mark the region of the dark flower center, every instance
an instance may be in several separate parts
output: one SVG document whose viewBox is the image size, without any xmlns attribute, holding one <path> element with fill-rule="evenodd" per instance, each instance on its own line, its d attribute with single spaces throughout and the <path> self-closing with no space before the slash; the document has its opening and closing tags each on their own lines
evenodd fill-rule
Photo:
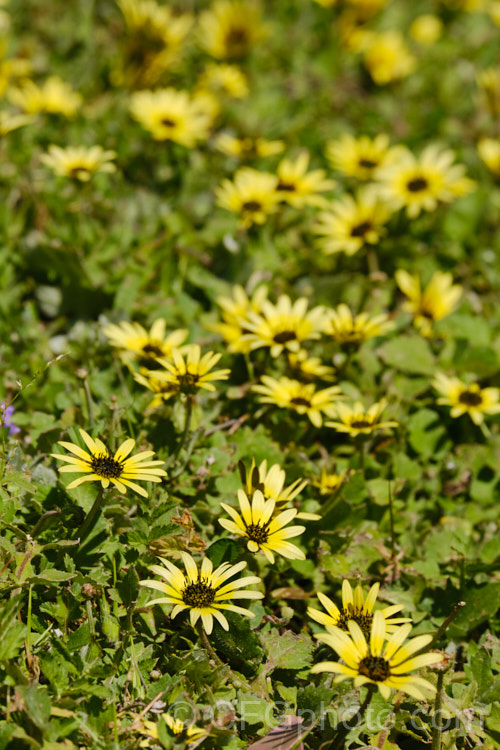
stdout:
<svg viewBox="0 0 500 750">
<path fill-rule="evenodd" d="M 182 592 L 182 597 L 185 604 L 190 607 L 197 608 L 209 607 L 213 602 L 215 598 L 216 592 L 205 578 L 198 578 L 196 582 L 187 585 Z"/>
<path fill-rule="evenodd" d="M 425 190 L 428 186 L 428 181 L 422 177 L 418 177 L 411 180 L 407 183 L 407 189 L 411 192 L 419 192 Z"/>
<path fill-rule="evenodd" d="M 341 608 L 339 618 L 336 624 L 337 627 L 343 630 L 347 631 L 348 627 L 347 623 L 351 620 L 355 621 L 359 626 L 365 635 L 369 635 L 371 631 L 371 627 L 373 619 L 373 613 L 366 613 L 359 609 L 352 607 L 354 606 L 349 604 L 347 608 Z"/>
<path fill-rule="evenodd" d="M 247 29 L 235 26 L 230 28 L 226 36 L 226 45 L 231 56 L 238 56 L 244 54 L 248 45 L 249 39 Z"/>
<path fill-rule="evenodd" d="M 373 426 L 371 422 L 365 419 L 356 419 L 358 420 L 353 420 L 351 423 L 351 427 L 358 429 L 370 427 Z"/>
<path fill-rule="evenodd" d="M 274 341 L 279 344 L 284 344 L 288 342 L 296 339 L 296 334 L 294 331 L 286 330 L 278 333 L 274 335 Z"/>
<path fill-rule="evenodd" d="M 311 406 L 311 402 L 307 399 L 302 397 L 296 397 L 291 399 L 290 403 L 297 406 L 304 406 L 308 408 L 312 407 Z"/>
<path fill-rule="evenodd" d="M 242 206 L 243 210 L 250 212 L 256 212 L 262 210 L 262 205 L 259 201 L 253 200 L 249 200 L 251 201 L 246 201 Z"/>
<path fill-rule="evenodd" d="M 110 454 L 102 455 L 93 456 L 90 464 L 94 473 L 103 478 L 117 478 L 123 473 L 123 465 L 114 459 Z"/>
<path fill-rule="evenodd" d="M 267 542 L 269 535 L 269 531 L 267 526 L 262 526 L 259 524 L 251 524 L 246 527 L 246 533 L 248 538 L 253 541 L 260 545 Z"/>
<path fill-rule="evenodd" d="M 161 124 L 166 127 L 171 127 L 169 128 L 175 127 L 176 123 L 173 119 L 166 117 L 161 119 Z"/>
<path fill-rule="evenodd" d="M 277 186 L 277 190 L 281 191 L 294 192 L 296 189 L 296 185 L 292 183 L 288 183 L 283 181 L 280 181 Z"/>
<path fill-rule="evenodd" d="M 482 397 L 480 393 L 475 391 L 466 390 L 462 392 L 459 396 L 459 402 L 465 405 L 470 406 L 479 406 L 482 402 Z"/>
<path fill-rule="evenodd" d="M 359 674 L 367 677 L 373 681 L 380 682 L 387 680 L 390 675 L 390 665 L 388 661 L 382 657 L 369 655 L 362 659 L 359 664 L 358 669 Z"/>
<path fill-rule="evenodd" d="M 70 170 L 70 174 L 72 177 L 79 178 L 81 174 L 82 175 L 86 175 L 91 173 L 91 170 L 87 167 L 83 165 L 79 165 L 81 166 L 75 166 Z"/>
<path fill-rule="evenodd" d="M 183 392 L 189 394 L 196 394 L 199 386 L 199 380 L 200 376 L 198 374 L 190 373 L 185 373 L 183 374 L 178 374 L 177 376 L 180 387 Z"/>
<path fill-rule="evenodd" d="M 157 344 L 149 343 L 142 347 L 142 352 L 146 355 L 148 355 L 154 358 L 159 357 L 163 357 L 164 353 L 161 347 Z"/>
<path fill-rule="evenodd" d="M 360 158 L 359 161 L 359 166 L 360 166 L 367 169 L 371 169 L 377 166 L 377 162 L 366 158 Z"/>
<path fill-rule="evenodd" d="M 362 237 L 371 230 L 373 225 L 370 221 L 365 221 L 351 228 L 351 237 Z"/>
</svg>

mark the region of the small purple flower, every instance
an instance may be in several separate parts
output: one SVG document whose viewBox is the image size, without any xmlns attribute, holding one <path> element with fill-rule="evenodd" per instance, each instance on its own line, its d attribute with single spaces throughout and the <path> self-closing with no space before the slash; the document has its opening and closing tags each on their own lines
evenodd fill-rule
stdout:
<svg viewBox="0 0 500 750">
<path fill-rule="evenodd" d="M 20 428 L 11 422 L 11 418 L 15 410 L 15 409 L 12 405 L 7 406 L 2 402 L 0 405 L 0 426 L 4 427 L 9 428 L 9 435 L 11 436 L 20 432 Z"/>
</svg>

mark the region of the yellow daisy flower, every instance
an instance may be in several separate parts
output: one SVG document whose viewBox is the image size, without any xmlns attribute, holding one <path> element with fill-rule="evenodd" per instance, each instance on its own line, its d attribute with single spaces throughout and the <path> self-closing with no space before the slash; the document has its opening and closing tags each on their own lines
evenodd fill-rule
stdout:
<svg viewBox="0 0 500 750">
<path fill-rule="evenodd" d="M 405 78 L 413 72 L 418 62 L 409 49 L 401 33 L 395 29 L 381 32 L 368 32 L 363 39 L 364 57 L 364 64 L 373 80 L 378 85 L 384 85 Z"/>
<path fill-rule="evenodd" d="M 379 421 L 382 413 L 387 405 L 386 399 L 382 400 L 373 404 L 367 411 L 360 402 L 356 402 L 351 406 L 341 403 L 336 404 L 336 415 L 338 419 L 334 421 L 326 422 L 326 426 L 334 428 L 336 431 L 349 434 L 351 437 L 356 438 L 361 435 L 370 435 L 379 430 L 388 430 L 399 426 L 395 420 Z"/>
<path fill-rule="evenodd" d="M 159 716 L 158 722 L 142 719 L 136 731 L 144 735 L 153 740 L 158 741 L 159 737 L 158 732 L 158 725 L 159 721 L 163 720 L 176 739 L 183 739 L 186 744 L 194 743 L 207 735 L 207 731 L 185 723 L 179 719 L 172 717 L 169 713 L 164 713 Z M 139 747 L 149 747 L 151 742 L 147 739 L 140 743 Z"/>
<path fill-rule="evenodd" d="M 84 476 L 77 478 L 66 487 L 69 490 L 89 481 L 100 481 L 103 488 L 107 488 L 111 482 L 123 495 L 128 487 L 144 497 L 148 496 L 146 491 L 133 480 L 156 482 L 161 482 L 161 477 L 166 476 L 166 472 L 158 467 L 164 465 L 162 460 L 150 460 L 154 453 L 153 451 L 143 451 L 135 456 L 128 457 L 135 444 L 135 439 L 126 439 L 113 454 L 99 438 L 93 439 L 86 431 L 79 429 L 80 433 L 89 453 L 79 446 L 69 442 L 61 441 L 57 443 L 74 455 L 50 454 L 58 460 L 64 461 L 68 464 L 58 469 L 62 473 L 84 473 Z"/>
<path fill-rule="evenodd" d="M 266 299 L 262 301 L 259 313 L 249 310 L 241 324 L 248 332 L 242 335 L 242 342 L 248 342 L 251 350 L 263 347 L 269 347 L 271 356 L 276 358 L 285 350 L 297 353 L 305 340 L 319 339 L 326 321 L 326 315 L 325 308 L 318 306 L 309 310 L 307 298 L 300 298 L 293 303 L 287 295 L 281 295 L 275 305 Z"/>
<path fill-rule="evenodd" d="M 260 384 L 252 386 L 251 390 L 262 395 L 258 398 L 260 403 L 274 404 L 281 408 L 289 409 L 301 415 L 306 415 L 315 427 L 320 428 L 322 424 L 322 415 L 333 417 L 336 413 L 336 403 L 339 398 L 343 398 L 340 387 L 333 386 L 320 390 L 316 390 L 316 386 L 312 383 L 305 384 L 282 376 L 279 380 L 263 374 Z"/>
<path fill-rule="evenodd" d="M 17 129 L 33 123 L 35 119 L 32 115 L 17 115 L 4 111 L 0 111 L 0 136 L 4 136 Z"/>
<path fill-rule="evenodd" d="M 194 21 L 191 14 L 174 14 L 169 7 L 159 5 L 153 0 L 116 0 L 124 17 L 128 32 L 125 36 L 124 41 L 127 51 L 127 61 L 125 67 L 131 69 L 126 71 L 116 71 L 115 79 L 118 83 L 120 78 L 130 78 L 133 84 L 151 85 L 156 82 L 163 72 L 178 65 L 182 57 L 183 46 Z"/>
<path fill-rule="evenodd" d="M 500 139 L 496 138 L 482 138 L 478 143 L 477 148 L 480 158 L 488 168 L 496 177 L 500 177 Z"/>
<path fill-rule="evenodd" d="M 324 466 L 322 469 L 320 478 L 311 480 L 311 485 L 318 488 L 321 495 L 329 495 L 337 491 L 345 482 L 348 476 L 348 472 L 342 472 L 339 474 L 328 472 Z"/>
<path fill-rule="evenodd" d="M 277 211 L 280 197 L 276 191 L 278 179 L 275 175 L 258 171 L 249 167 L 243 167 L 236 172 L 233 183 L 226 178 L 216 190 L 216 204 L 227 210 L 240 215 L 240 225 L 245 228 L 249 228 L 253 224 L 261 225 L 265 223 L 269 215 Z"/>
<path fill-rule="evenodd" d="M 285 147 L 284 142 L 279 140 L 270 141 L 260 137 L 255 138 L 247 137 L 243 137 L 239 138 L 228 133 L 220 133 L 214 140 L 214 145 L 217 150 L 227 155 L 242 159 L 249 159 L 264 158 L 282 152 Z"/>
<path fill-rule="evenodd" d="M 9 98 L 11 102 L 28 114 L 37 114 L 43 112 L 53 114 L 60 114 L 70 118 L 74 116 L 80 108 L 82 101 L 81 96 L 72 89 L 70 85 L 56 76 L 49 77 L 41 87 L 29 80 L 23 81 L 19 86 L 9 90 Z"/>
<path fill-rule="evenodd" d="M 428 337 L 432 335 L 432 323 L 442 319 L 454 311 L 463 293 L 462 286 L 453 284 L 452 274 L 439 271 L 435 272 L 426 288 L 422 292 L 419 275 L 412 275 L 402 269 L 395 272 L 396 283 L 407 298 L 402 309 L 413 314 L 415 325 L 423 335 Z"/>
<path fill-rule="evenodd" d="M 500 67 L 491 67 L 478 72 L 476 76 L 477 83 L 484 97 L 485 103 L 491 114 L 497 118 L 500 114 Z"/>
<path fill-rule="evenodd" d="M 422 45 L 427 46 L 431 45 L 438 41 L 442 35 L 443 31 L 443 24 L 441 20 L 438 16 L 431 14 L 424 14 L 417 16 L 410 26 L 409 31 L 410 36 L 417 42 Z"/>
<path fill-rule="evenodd" d="M 263 286 L 258 287 L 250 298 L 241 285 L 235 285 L 232 289 L 232 297 L 217 297 L 216 302 L 222 311 L 222 322 L 206 324 L 209 330 L 219 333 L 228 344 L 228 351 L 232 352 L 245 353 L 250 351 L 250 343 L 242 340 L 243 333 L 248 333 L 243 321 L 250 310 L 255 312 L 259 311 L 263 302 L 267 295 L 267 288 Z"/>
<path fill-rule="evenodd" d="M 108 324 L 103 330 L 111 345 L 119 349 L 122 360 L 129 366 L 134 362 L 150 368 L 157 366 L 158 358 L 170 356 L 173 348 L 179 348 L 188 336 L 188 331 L 184 329 L 178 329 L 166 334 L 166 322 L 164 318 L 159 318 L 154 321 L 149 332 L 137 322 L 122 321 L 118 324 Z"/>
<path fill-rule="evenodd" d="M 382 611 L 377 611 L 374 615 L 368 644 L 359 624 L 351 620 L 348 624 L 349 634 L 337 628 L 315 637 L 332 648 L 344 662 L 322 662 L 312 666 L 311 673 L 332 672 L 337 675 L 334 682 L 339 682 L 352 677 L 356 688 L 368 683 L 376 685 L 384 699 L 389 700 L 391 689 L 400 690 L 419 700 L 426 700 L 422 690 L 433 694 L 437 691 L 432 684 L 423 678 L 410 674 L 414 670 L 442 661 L 442 656 L 434 652 L 412 656 L 433 641 L 431 635 L 418 636 L 406 641 L 411 632 L 411 624 L 401 625 L 387 640 L 386 621 Z"/>
<path fill-rule="evenodd" d="M 51 168 L 56 175 L 75 179 L 82 182 L 88 182 L 96 172 L 114 173 L 117 167 L 111 162 L 116 158 L 116 152 L 111 150 L 105 150 L 100 146 L 85 147 L 85 146 L 61 148 L 55 145 L 50 145 L 47 153 L 41 155 L 40 160 L 43 164 Z"/>
<path fill-rule="evenodd" d="M 465 166 L 453 164 L 456 155 L 450 150 L 445 150 L 436 145 L 428 145 L 418 159 L 404 146 L 399 147 L 398 158 L 393 160 L 391 164 L 378 170 L 376 178 L 379 183 L 380 197 L 397 208 L 406 208 L 407 215 L 411 218 L 415 218 L 423 211 L 434 211 L 440 203 L 449 203 L 458 197 L 466 195 L 475 189 L 475 183 L 465 176 Z"/>
<path fill-rule="evenodd" d="M 166 389 L 163 398 L 165 399 L 177 394 L 196 395 L 201 388 L 211 392 L 216 390 L 212 381 L 227 380 L 230 374 L 230 369 L 211 370 L 221 357 L 221 353 L 207 352 L 202 356 L 200 346 L 196 345 L 185 345 L 182 351 L 172 346 L 169 360 L 161 357 L 157 361 L 165 370 L 155 370 L 151 375 L 152 379 L 164 383 Z M 149 376 L 143 373 L 134 376 L 137 381 L 144 384 L 143 379 L 147 380 Z"/>
<path fill-rule="evenodd" d="M 221 507 L 230 515 L 232 520 L 219 519 L 219 523 L 227 530 L 248 540 L 247 545 L 248 550 L 255 553 L 261 551 L 272 565 L 275 561 L 274 552 L 288 559 L 305 560 L 305 554 L 297 547 L 288 540 L 301 534 L 306 530 L 304 526 L 287 526 L 297 515 L 297 510 L 293 508 L 287 509 L 274 516 L 276 503 L 273 498 L 265 499 L 263 493 L 259 490 L 254 491 L 251 504 L 244 490 L 238 490 L 238 497 L 241 515 L 233 507 L 221 502 Z"/>
<path fill-rule="evenodd" d="M 342 604 L 340 608 L 325 594 L 318 592 L 317 596 L 327 613 L 321 611 L 311 607 L 307 610 L 309 616 L 317 622 L 324 625 L 330 633 L 332 628 L 338 628 L 344 631 L 348 631 L 348 624 L 350 620 L 356 622 L 365 636 L 370 637 L 374 616 L 373 608 L 375 604 L 380 586 L 379 582 L 373 584 L 365 598 L 360 584 L 353 590 L 348 580 L 344 579 L 342 586 Z M 385 619 L 387 631 L 392 633 L 399 625 L 409 622 L 408 618 L 396 618 L 392 616 L 404 609 L 404 605 L 391 605 L 380 610 Z"/>
<path fill-rule="evenodd" d="M 186 575 L 175 565 L 167 559 L 161 557 L 162 566 L 158 565 L 150 566 L 150 570 L 165 581 L 141 580 L 139 585 L 162 592 L 163 596 L 147 603 L 149 607 L 158 604 L 174 604 L 170 617 L 174 619 L 181 611 L 189 610 L 191 627 L 195 627 L 200 617 L 206 634 L 212 633 L 214 617 L 225 630 L 229 631 L 229 624 L 222 610 L 230 611 L 253 618 L 254 612 L 231 603 L 232 599 L 259 599 L 264 596 L 261 592 L 253 590 L 240 590 L 245 587 L 263 582 L 256 576 L 248 576 L 227 582 L 248 565 L 245 561 L 232 565 L 224 563 L 214 570 L 211 560 L 205 556 L 199 570 L 193 558 L 184 551 L 181 556 L 186 571 Z"/>
<path fill-rule="evenodd" d="M 292 370 L 296 371 L 301 377 L 309 380 L 322 379 L 329 381 L 335 380 L 335 372 L 334 368 L 323 364 L 320 358 L 310 356 L 306 350 L 301 349 L 297 352 L 288 352 L 288 363 Z"/>
<path fill-rule="evenodd" d="M 246 98 L 249 94 L 249 90 L 247 78 L 241 69 L 235 65 L 219 63 L 209 63 L 206 67 L 199 80 L 198 86 L 210 90 L 219 95 L 223 95 L 238 99 Z"/>
<path fill-rule="evenodd" d="M 450 417 L 457 418 L 467 413 L 476 425 L 481 425 L 484 421 L 484 416 L 487 415 L 500 413 L 500 389 L 491 387 L 481 388 L 478 383 L 467 384 L 454 377 L 448 377 L 442 373 L 438 373 L 435 377 L 432 384 L 435 389 L 443 395 L 437 399 L 437 404 L 451 406 Z"/>
<path fill-rule="evenodd" d="M 329 317 L 324 329 L 325 335 L 331 337 L 342 346 L 350 346 L 354 345 L 358 346 L 365 341 L 371 338 L 381 336 L 394 329 L 395 325 L 386 314 L 382 314 L 371 316 L 365 312 L 354 315 L 347 305 L 343 303 L 336 308 L 329 311 Z"/>
<path fill-rule="evenodd" d="M 218 59 L 237 59 L 243 57 L 259 42 L 264 38 L 266 32 L 261 20 L 261 11 L 260 4 L 251 0 L 215 0 L 210 9 L 201 13 L 199 21 L 198 35 L 200 46 L 210 55 Z"/>
<path fill-rule="evenodd" d="M 318 244 L 326 255 L 342 252 L 352 256 L 367 244 L 373 245 L 377 244 L 386 232 L 384 225 L 389 219 L 392 212 L 388 204 L 381 201 L 376 192 L 370 188 L 360 189 L 356 197 L 346 195 L 329 204 L 328 210 L 319 214 L 316 224 L 312 228 L 313 232 L 319 236 Z"/>
<path fill-rule="evenodd" d="M 376 170 L 390 161 L 391 151 L 389 137 L 385 134 L 379 134 L 374 139 L 364 135 L 356 138 L 350 134 L 343 134 L 338 139 L 328 142 L 326 148 L 326 156 L 332 167 L 346 176 L 364 180 L 372 180 Z"/>
<path fill-rule="evenodd" d="M 307 172 L 310 159 L 309 153 L 303 151 L 295 160 L 289 159 L 283 159 L 279 164 L 277 170 L 278 181 L 277 190 L 281 200 L 296 208 L 302 208 L 306 206 L 325 207 L 329 202 L 318 193 L 330 191 L 334 189 L 336 185 L 334 181 L 326 178 L 326 171 L 318 169 Z"/>
<path fill-rule="evenodd" d="M 194 147 L 198 141 L 205 140 L 208 136 L 212 121 L 211 112 L 204 97 L 191 96 L 187 91 L 179 91 L 172 88 L 166 88 L 153 91 L 142 91 L 132 94 L 130 101 L 130 111 L 133 117 L 152 135 L 155 140 L 171 140 L 189 148 Z"/>
</svg>

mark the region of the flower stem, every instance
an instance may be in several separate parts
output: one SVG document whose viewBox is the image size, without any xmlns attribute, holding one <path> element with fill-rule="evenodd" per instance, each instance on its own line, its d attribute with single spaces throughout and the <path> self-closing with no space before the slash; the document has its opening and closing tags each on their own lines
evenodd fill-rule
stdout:
<svg viewBox="0 0 500 750">
<path fill-rule="evenodd" d="M 365 441 L 360 439 L 359 444 L 359 464 L 361 472 L 364 474 L 365 468 Z"/>
<path fill-rule="evenodd" d="M 211 644 L 200 620 L 196 624 L 196 628 L 204 647 L 216 663 L 220 666 L 226 666 L 219 657 L 213 648 Z"/>
<path fill-rule="evenodd" d="M 100 512 L 104 494 L 104 488 L 101 486 L 90 510 L 77 532 L 76 537 L 79 541 L 80 545 L 93 525 Z"/>
<path fill-rule="evenodd" d="M 437 689 L 434 707 L 433 725 L 432 734 L 432 741 L 431 750 L 441 750 L 442 718 L 442 704 L 443 690 L 444 672 L 439 670 L 437 680 Z"/>
</svg>

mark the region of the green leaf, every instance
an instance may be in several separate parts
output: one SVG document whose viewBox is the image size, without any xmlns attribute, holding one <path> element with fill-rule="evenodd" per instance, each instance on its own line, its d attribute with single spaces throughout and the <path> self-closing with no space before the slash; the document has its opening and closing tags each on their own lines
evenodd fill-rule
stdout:
<svg viewBox="0 0 500 750">
<path fill-rule="evenodd" d="M 409 417 L 408 421 L 409 441 L 412 447 L 416 451 L 421 455 L 427 458 L 436 453 L 439 445 L 445 435 L 445 429 L 438 414 L 431 410 L 423 408 L 416 412 Z"/>
<path fill-rule="evenodd" d="M 139 579 L 135 567 L 131 565 L 122 581 L 118 582 L 116 587 L 118 590 L 121 598 L 126 608 L 128 608 L 137 601 L 139 590 Z"/>
<path fill-rule="evenodd" d="M 378 349 L 378 353 L 385 364 L 407 373 L 421 375 L 433 375 L 436 369 L 434 358 L 427 342 L 422 338 L 418 337 L 398 336 L 386 342 Z"/>
<path fill-rule="evenodd" d="M 18 621 L 18 616 L 24 596 L 20 594 L 13 597 L 6 602 L 0 610 L 0 661 L 15 658 L 22 646 L 27 633 L 27 627 Z"/>
<path fill-rule="evenodd" d="M 480 586 L 472 584 L 464 594 L 463 599 L 466 603 L 450 626 L 448 633 L 449 639 L 464 638 L 472 630 L 494 616 L 498 608 L 498 601 L 500 594 L 500 583 L 496 582 Z"/>
<path fill-rule="evenodd" d="M 268 633 L 262 634 L 262 639 L 265 652 L 267 656 L 266 671 L 269 672 L 276 668 L 297 670 L 309 666 L 312 661 L 312 654 L 314 647 L 312 639 L 306 634 L 297 635 L 288 630 L 280 634 L 277 630 L 273 630 Z"/>
</svg>

